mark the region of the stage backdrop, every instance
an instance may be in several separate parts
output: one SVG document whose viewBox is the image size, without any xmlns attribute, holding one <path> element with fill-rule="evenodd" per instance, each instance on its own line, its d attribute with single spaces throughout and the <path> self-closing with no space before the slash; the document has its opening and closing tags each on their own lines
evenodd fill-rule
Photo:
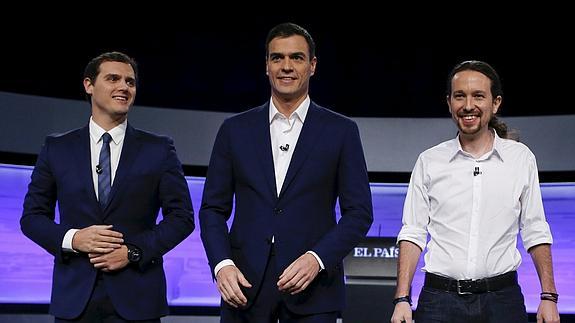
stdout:
<svg viewBox="0 0 575 323">
<path fill-rule="evenodd" d="M 29 240 L 21 233 L 19 225 L 23 200 L 33 167 L 6 165 L 0 165 L 0 260 L 0 303 L 49 303 L 53 257 Z M 555 276 L 560 296 L 559 309 L 561 313 L 575 313 L 575 212 L 575 183 L 541 184 L 546 213 L 553 232 L 555 242 L 553 248 Z M 219 296 L 210 274 L 207 261 L 197 228 L 192 235 L 164 257 L 164 264 L 167 275 L 169 305 L 174 306 L 219 306 Z M 375 220 L 369 232 L 368 236 L 396 236 L 401 226 L 401 214 L 408 184 L 389 184 L 373 183 L 371 187 L 373 198 Z M 526 297 L 527 310 L 531 313 L 536 312 L 539 301 L 540 286 L 530 256 L 520 247 L 524 259 L 519 271 L 520 282 Z M 204 182 L 203 178 L 187 177 L 188 183 L 196 212 L 196 222 Z M 423 274 L 418 269 L 413 284 L 414 300 L 416 301 L 422 284 Z M 391 302 L 382 298 L 381 302 Z"/>
</svg>

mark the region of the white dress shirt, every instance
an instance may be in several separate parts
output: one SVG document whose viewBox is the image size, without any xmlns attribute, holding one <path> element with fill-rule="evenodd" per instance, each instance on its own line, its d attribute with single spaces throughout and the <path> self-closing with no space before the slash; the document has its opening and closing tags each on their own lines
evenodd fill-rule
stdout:
<svg viewBox="0 0 575 323">
<path fill-rule="evenodd" d="M 94 189 L 97 199 L 98 197 L 98 175 L 96 171 L 96 167 L 99 163 L 99 157 L 102 145 L 102 136 L 106 131 L 94 122 L 91 116 L 89 123 L 90 144 L 92 177 L 93 181 Z M 127 127 L 127 119 L 123 123 L 108 131 L 112 138 L 110 142 L 110 155 L 111 177 L 111 185 L 113 185 L 116 171 L 118 166 Z M 79 229 L 69 229 L 65 235 L 62 244 L 63 251 L 74 252 L 72 245 L 72 240 L 74 235 Z"/>
<path fill-rule="evenodd" d="M 424 271 L 456 279 L 479 279 L 493 276 L 516 270 L 522 261 L 517 246 L 517 235 L 520 231 L 524 247 L 528 249 L 539 244 L 551 244 L 553 240 L 544 214 L 535 156 L 526 146 L 513 140 L 501 139 L 495 134 L 493 149 L 479 158 L 475 158 L 461 149 L 459 137 L 442 143 L 420 154 L 412 173 L 403 213 L 403 226 L 398 236 L 398 241 L 405 240 L 415 243 L 424 251 L 428 232 L 431 238 L 427 244 Z"/>
<path fill-rule="evenodd" d="M 271 146 L 273 157 L 275 178 L 277 194 L 279 196 L 298 140 L 311 102 L 309 95 L 296 109 L 290 116 L 286 116 L 279 112 L 270 98 L 269 114 Z M 215 276 L 221 268 L 228 265 L 235 265 L 231 259 L 224 259 L 214 267 Z M 306 252 L 314 256 L 320 265 L 320 270 L 325 268 L 319 256 L 313 251 Z M 272 242 L 275 242 L 275 237 L 272 237 Z"/>
<path fill-rule="evenodd" d="M 290 163 L 309 108 L 310 102 L 309 96 L 307 97 L 294 112 L 288 117 L 279 112 L 270 99 L 269 117 L 271 142 L 274 166 L 277 195 L 279 196 Z"/>
</svg>

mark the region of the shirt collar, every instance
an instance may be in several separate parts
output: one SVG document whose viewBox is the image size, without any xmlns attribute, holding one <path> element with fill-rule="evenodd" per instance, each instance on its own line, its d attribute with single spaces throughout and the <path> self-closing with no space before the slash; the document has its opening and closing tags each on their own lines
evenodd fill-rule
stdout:
<svg viewBox="0 0 575 323">
<path fill-rule="evenodd" d="M 493 129 L 494 134 L 494 138 L 493 153 L 498 156 L 501 160 L 502 161 L 504 161 L 504 156 L 503 143 L 503 139 L 499 137 L 496 131 L 494 130 Z"/>
<path fill-rule="evenodd" d="M 113 141 L 117 146 L 124 139 L 127 127 L 127 119 L 122 122 L 122 123 L 115 127 L 107 131 L 111 136 Z M 98 143 L 101 139 L 102 136 L 106 131 L 95 122 L 91 116 L 90 118 L 89 127 L 90 137 L 94 143 Z"/>
<path fill-rule="evenodd" d="M 292 116 L 299 118 L 302 123 L 304 122 L 311 102 L 311 101 L 308 95 L 304 100 L 296 109 L 292 114 L 291 116 L 286 116 L 289 118 Z M 278 110 L 274 104 L 272 99 L 270 99 L 269 117 L 269 121 L 270 123 L 277 117 L 281 115 L 282 115 Z"/>
<path fill-rule="evenodd" d="M 503 150 L 503 139 L 498 136 L 497 132 L 493 129 L 490 130 L 494 132 L 494 140 L 493 147 L 491 151 L 487 153 L 487 156 L 497 155 L 501 161 L 504 161 L 502 154 Z M 461 144 L 459 140 L 459 133 L 456 138 L 452 139 L 450 143 L 450 161 L 454 160 L 458 154 L 462 154 L 467 155 L 467 153 L 462 149 Z"/>
</svg>

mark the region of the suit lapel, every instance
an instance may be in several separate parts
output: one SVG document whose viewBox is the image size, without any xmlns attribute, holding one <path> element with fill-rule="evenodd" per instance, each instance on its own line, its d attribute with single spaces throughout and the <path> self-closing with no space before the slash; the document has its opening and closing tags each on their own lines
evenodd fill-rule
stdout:
<svg viewBox="0 0 575 323">
<path fill-rule="evenodd" d="M 284 193 L 289 187 L 290 184 L 309 155 L 316 143 L 323 127 L 321 110 L 312 102 L 311 102 L 303 127 L 297 142 L 296 148 L 292 157 L 279 197 L 281 198 Z"/>
<path fill-rule="evenodd" d="M 256 117 L 253 126 L 254 136 L 253 134 L 254 140 L 255 148 L 259 157 L 258 159 L 261 164 L 263 172 L 269 187 L 273 194 L 273 196 L 277 198 L 277 193 L 273 160 L 273 155 L 271 149 L 271 141 L 269 123 L 269 103 L 260 107 L 256 113 Z"/>
<path fill-rule="evenodd" d="M 104 211 L 107 211 L 109 207 L 113 202 L 119 190 L 125 181 L 126 177 L 130 170 L 133 164 L 135 158 L 140 147 L 140 142 L 137 133 L 133 127 L 128 124 L 125 135 L 124 142 L 122 149 L 121 155 L 112 186 L 108 203 Z"/>
<path fill-rule="evenodd" d="M 100 210 L 96 194 L 94 188 L 94 180 L 92 176 L 92 171 L 90 141 L 89 127 L 87 126 L 79 130 L 73 148 L 73 154 L 79 166 L 78 171 L 78 178 L 83 184 L 88 195 L 88 201 L 94 209 Z"/>
</svg>

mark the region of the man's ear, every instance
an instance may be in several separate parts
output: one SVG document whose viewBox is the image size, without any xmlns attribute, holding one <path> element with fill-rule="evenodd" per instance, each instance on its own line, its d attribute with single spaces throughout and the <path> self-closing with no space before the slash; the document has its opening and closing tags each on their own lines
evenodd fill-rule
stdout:
<svg viewBox="0 0 575 323">
<path fill-rule="evenodd" d="M 502 98 L 501 96 L 497 96 L 493 101 L 493 108 L 492 113 L 495 114 L 497 113 L 500 106 L 502 102 Z"/>
<path fill-rule="evenodd" d="M 90 95 L 92 95 L 93 89 L 93 85 L 90 79 L 86 77 L 83 81 L 84 89 L 85 87 L 85 92 Z"/>
<path fill-rule="evenodd" d="M 313 76 L 315 73 L 315 71 L 317 63 L 317 57 L 313 57 L 311 60 L 310 64 L 312 65 L 310 67 L 311 71 L 310 76 Z"/>
</svg>

